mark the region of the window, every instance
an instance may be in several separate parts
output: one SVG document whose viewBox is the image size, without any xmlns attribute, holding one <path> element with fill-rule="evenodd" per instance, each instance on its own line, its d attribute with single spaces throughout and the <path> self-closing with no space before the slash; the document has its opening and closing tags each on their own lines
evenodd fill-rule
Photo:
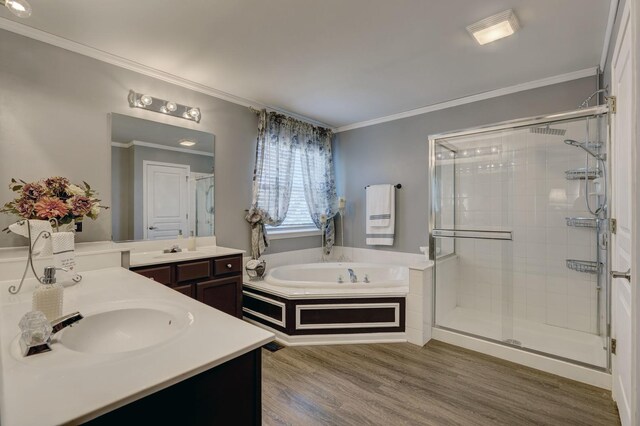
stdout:
<svg viewBox="0 0 640 426">
<path fill-rule="evenodd" d="M 319 230 L 313 222 L 311 216 L 305 197 L 304 191 L 301 160 L 297 155 L 294 161 L 294 167 L 293 178 L 290 202 L 286 217 L 282 224 L 277 227 L 266 225 L 267 231 L 270 236 L 276 236 L 276 240 L 279 234 L 284 237 L 292 237 L 294 234 L 302 236 L 319 234 Z"/>
</svg>

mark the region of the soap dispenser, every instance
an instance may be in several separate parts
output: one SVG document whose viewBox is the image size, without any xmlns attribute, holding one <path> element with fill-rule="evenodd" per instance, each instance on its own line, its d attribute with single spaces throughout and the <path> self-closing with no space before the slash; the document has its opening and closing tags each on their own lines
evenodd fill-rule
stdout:
<svg viewBox="0 0 640 426">
<path fill-rule="evenodd" d="M 190 231 L 190 235 L 188 241 L 188 251 L 196 251 L 196 240 L 194 235 L 194 231 Z"/>
<path fill-rule="evenodd" d="M 44 271 L 44 276 L 40 279 L 40 283 L 34 291 L 33 296 L 32 309 L 35 311 L 42 311 L 49 321 L 54 321 L 62 316 L 63 298 L 63 293 L 64 289 L 62 285 L 58 284 L 56 280 L 56 268 L 52 266 L 47 266 Z"/>
</svg>

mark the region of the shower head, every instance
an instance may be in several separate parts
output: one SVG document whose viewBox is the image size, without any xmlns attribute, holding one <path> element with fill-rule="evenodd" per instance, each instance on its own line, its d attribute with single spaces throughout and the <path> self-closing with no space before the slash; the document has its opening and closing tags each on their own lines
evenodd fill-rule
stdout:
<svg viewBox="0 0 640 426">
<path fill-rule="evenodd" d="M 594 152 L 590 149 L 587 146 L 587 144 L 571 139 L 565 139 L 564 142 L 565 144 L 583 149 L 586 152 L 593 157 L 597 159 L 602 159 L 601 155 Z M 600 146 L 598 145 L 593 145 L 596 146 Z"/>
<path fill-rule="evenodd" d="M 548 125 L 544 127 L 533 127 L 529 128 L 530 132 L 532 133 L 549 135 L 558 136 L 564 136 L 567 130 L 563 129 L 552 128 Z"/>
</svg>

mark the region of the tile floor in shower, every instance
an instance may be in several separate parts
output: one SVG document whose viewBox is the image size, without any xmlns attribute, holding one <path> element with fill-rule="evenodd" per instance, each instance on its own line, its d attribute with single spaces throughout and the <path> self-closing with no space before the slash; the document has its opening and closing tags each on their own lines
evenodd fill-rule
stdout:
<svg viewBox="0 0 640 426">
<path fill-rule="evenodd" d="M 514 318 L 512 324 L 512 333 L 509 322 L 505 323 L 499 314 L 484 312 L 477 310 L 458 306 L 444 315 L 437 325 L 496 340 L 503 341 L 507 339 L 515 339 L 521 343 L 522 347 L 603 368 L 607 366 L 607 351 L 603 348 L 604 340 L 602 336 L 520 319 Z"/>
</svg>

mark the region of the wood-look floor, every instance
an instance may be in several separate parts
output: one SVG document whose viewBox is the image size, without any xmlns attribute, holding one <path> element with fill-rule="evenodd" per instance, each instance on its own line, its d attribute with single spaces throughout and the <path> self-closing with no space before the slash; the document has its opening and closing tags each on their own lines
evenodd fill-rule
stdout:
<svg viewBox="0 0 640 426">
<path fill-rule="evenodd" d="M 610 392 L 440 342 L 432 341 L 422 348 L 409 344 L 348 345 L 288 347 L 274 353 L 263 350 L 263 423 L 269 425 L 457 425 L 616 425 L 620 422 Z"/>
</svg>

